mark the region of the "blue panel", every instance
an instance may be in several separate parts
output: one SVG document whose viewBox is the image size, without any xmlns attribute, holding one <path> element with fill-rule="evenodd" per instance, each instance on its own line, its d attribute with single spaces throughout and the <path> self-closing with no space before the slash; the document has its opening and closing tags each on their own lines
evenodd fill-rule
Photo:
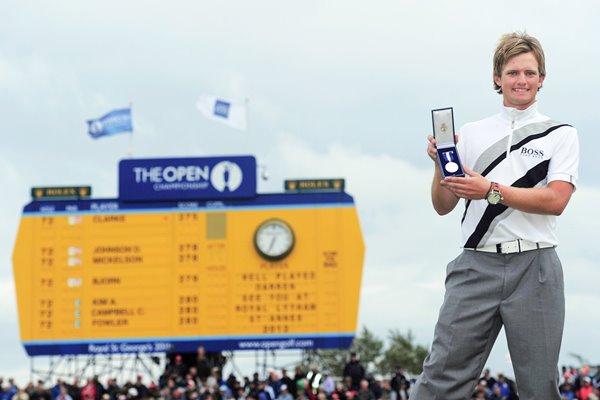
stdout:
<svg viewBox="0 0 600 400">
<path fill-rule="evenodd" d="M 225 337 L 209 338 L 186 338 L 182 339 L 174 338 L 161 338 L 154 340 L 133 339 L 129 340 L 85 341 L 25 342 L 24 346 L 28 356 L 51 355 L 88 354 L 148 353 L 158 353 L 171 351 L 176 352 L 195 352 L 199 346 L 204 346 L 207 351 L 240 350 L 266 350 L 333 348 L 347 348 L 351 346 L 355 334 L 331 334 L 327 335 L 266 336 L 243 338 L 229 338 Z"/>
<path fill-rule="evenodd" d="M 139 159 L 122 160 L 119 164 L 119 199 L 126 201 L 132 201 L 206 199 L 214 200 L 240 198 L 253 198 L 256 194 L 256 159 L 252 156 L 232 156 L 229 157 L 189 158 Z"/>
<path fill-rule="evenodd" d="M 273 208 L 271 209 L 313 207 L 317 205 L 321 207 L 329 205 L 336 207 L 344 205 L 353 206 L 354 202 L 353 198 L 346 193 L 279 193 L 277 194 L 261 194 L 251 199 L 208 200 L 200 201 L 189 200 L 175 201 L 160 201 L 128 202 L 117 199 L 104 199 L 61 201 L 44 200 L 31 202 L 24 207 L 24 214 L 53 214 L 62 213 L 66 214 L 89 213 L 149 212 L 156 211 L 158 212 L 192 210 L 242 209 Z"/>
</svg>

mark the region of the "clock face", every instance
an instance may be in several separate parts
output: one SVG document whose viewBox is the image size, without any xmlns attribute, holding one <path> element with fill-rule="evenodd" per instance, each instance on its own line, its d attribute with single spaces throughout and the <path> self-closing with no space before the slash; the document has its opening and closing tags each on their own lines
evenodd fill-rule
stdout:
<svg viewBox="0 0 600 400">
<path fill-rule="evenodd" d="M 278 219 L 269 219 L 261 224 L 255 232 L 254 241 L 255 246 L 259 254 L 266 259 L 271 260 L 279 260 L 285 258 L 293 249 L 295 239 L 294 234 L 289 224 L 282 220 Z"/>
</svg>

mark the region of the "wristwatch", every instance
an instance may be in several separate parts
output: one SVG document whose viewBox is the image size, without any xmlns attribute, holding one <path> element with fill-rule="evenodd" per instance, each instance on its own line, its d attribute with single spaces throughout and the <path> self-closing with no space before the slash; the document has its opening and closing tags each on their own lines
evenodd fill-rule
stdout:
<svg viewBox="0 0 600 400">
<path fill-rule="evenodd" d="M 496 205 L 503 201 L 504 199 L 499 189 L 499 184 L 495 182 L 491 182 L 490 188 L 486 196 L 487 202 L 491 205 Z"/>
</svg>

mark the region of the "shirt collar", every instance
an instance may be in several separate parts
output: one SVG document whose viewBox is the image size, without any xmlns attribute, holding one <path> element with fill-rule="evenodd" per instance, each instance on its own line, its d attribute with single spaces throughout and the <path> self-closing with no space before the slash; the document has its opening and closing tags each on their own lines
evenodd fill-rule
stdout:
<svg viewBox="0 0 600 400">
<path fill-rule="evenodd" d="M 501 114 L 503 118 L 512 121 L 520 121 L 528 119 L 532 117 L 537 113 L 538 109 L 537 105 L 537 101 L 530 106 L 524 110 L 519 110 L 515 108 L 502 106 Z"/>
</svg>

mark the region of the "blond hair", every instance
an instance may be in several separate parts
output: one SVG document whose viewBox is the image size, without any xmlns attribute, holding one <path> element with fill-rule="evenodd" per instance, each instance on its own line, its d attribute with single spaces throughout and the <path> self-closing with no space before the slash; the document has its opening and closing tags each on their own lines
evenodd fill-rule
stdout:
<svg viewBox="0 0 600 400">
<path fill-rule="evenodd" d="M 510 58 L 522 54 L 532 52 L 536 58 L 538 63 L 538 70 L 540 77 L 546 77 L 545 60 L 545 56 L 541 45 L 538 39 L 523 32 L 513 32 L 515 33 L 504 34 L 501 38 L 495 50 L 493 60 L 493 69 L 494 77 L 501 77 L 502 70 Z M 494 81 L 494 88 L 500 95 L 502 92 L 502 88 Z"/>
</svg>

